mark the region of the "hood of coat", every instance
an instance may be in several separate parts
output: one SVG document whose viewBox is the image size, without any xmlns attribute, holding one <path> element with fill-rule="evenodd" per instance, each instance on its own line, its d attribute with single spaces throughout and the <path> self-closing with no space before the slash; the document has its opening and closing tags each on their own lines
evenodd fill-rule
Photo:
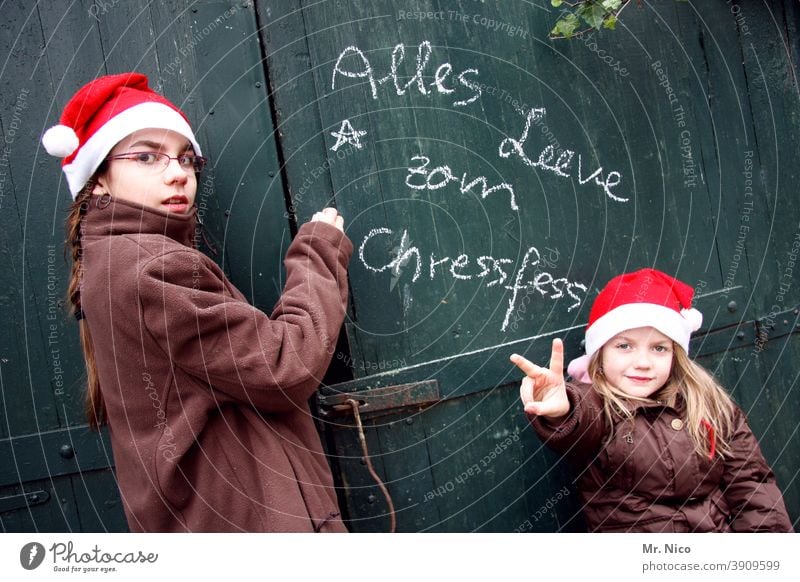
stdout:
<svg viewBox="0 0 800 582">
<path fill-rule="evenodd" d="M 148 207 L 105 194 L 91 196 L 81 223 L 81 237 L 95 237 L 132 234 L 161 234 L 191 248 L 197 223 L 197 206 L 192 206 L 188 212 L 181 214 Z"/>
</svg>

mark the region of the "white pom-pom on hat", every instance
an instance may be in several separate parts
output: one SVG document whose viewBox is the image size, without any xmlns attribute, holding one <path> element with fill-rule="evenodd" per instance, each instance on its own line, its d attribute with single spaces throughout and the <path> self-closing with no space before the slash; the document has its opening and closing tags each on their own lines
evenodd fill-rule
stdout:
<svg viewBox="0 0 800 582">
<path fill-rule="evenodd" d="M 78 149 L 79 143 L 78 137 L 73 129 L 65 125 L 60 124 L 49 128 L 42 137 L 41 141 L 47 153 L 53 156 L 61 158 L 66 158 Z"/>
<path fill-rule="evenodd" d="M 689 324 L 692 331 L 696 331 L 700 329 L 701 325 L 702 325 L 703 317 L 700 311 L 694 308 L 687 309 L 683 308 L 680 313 L 683 317 Z"/>
</svg>

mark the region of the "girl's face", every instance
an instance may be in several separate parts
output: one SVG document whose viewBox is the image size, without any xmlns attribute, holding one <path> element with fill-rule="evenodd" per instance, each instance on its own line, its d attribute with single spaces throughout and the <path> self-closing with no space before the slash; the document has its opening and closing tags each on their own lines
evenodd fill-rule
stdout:
<svg viewBox="0 0 800 582">
<path fill-rule="evenodd" d="M 661 389 L 666 383 L 670 375 L 673 361 L 673 344 L 671 339 L 652 327 L 642 327 L 624 331 L 611 339 L 601 349 L 600 357 L 604 376 L 612 385 L 627 395 L 646 398 Z"/>
<path fill-rule="evenodd" d="M 141 155 L 127 159 L 109 159 L 108 170 L 98 178 L 92 194 L 108 193 L 113 197 L 140 204 L 144 206 L 169 212 L 182 213 L 188 212 L 195 200 L 197 181 L 193 168 L 182 167 L 178 160 L 172 158 L 166 167 L 158 160 L 158 156 L 147 156 L 146 153 L 162 153 L 174 158 L 184 154 L 193 152 L 191 145 L 186 138 L 175 132 L 162 129 L 143 129 L 134 132 L 119 142 L 110 152 L 109 156 L 121 154 L 136 153 Z"/>
</svg>

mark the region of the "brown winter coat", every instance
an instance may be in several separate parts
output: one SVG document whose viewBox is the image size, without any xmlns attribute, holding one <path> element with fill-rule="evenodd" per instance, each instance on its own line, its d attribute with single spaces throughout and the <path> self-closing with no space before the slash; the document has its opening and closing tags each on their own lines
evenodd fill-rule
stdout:
<svg viewBox="0 0 800 582">
<path fill-rule="evenodd" d="M 543 442 L 572 461 L 581 473 L 577 482 L 589 531 L 625 532 L 698 532 L 755 531 L 788 532 L 793 531 L 780 491 L 741 410 L 735 408 L 732 458 L 724 460 L 716 453 L 713 461 L 695 452 L 688 432 L 680 419 L 680 411 L 656 402 L 630 404 L 630 410 L 635 411 L 633 421 L 617 419 L 611 441 L 603 447 L 607 432 L 601 396 L 588 384 L 568 384 L 566 389 L 572 409 L 562 421 L 551 424 L 550 419 L 529 415 L 532 425 Z"/>
<path fill-rule="evenodd" d="M 347 297 L 346 268 L 353 244 L 335 227 L 319 222 L 303 225 L 286 253 L 286 288 L 270 317 L 250 305 L 212 260 L 192 248 L 197 208 L 182 216 L 111 198 L 94 196 L 81 223 L 84 275 L 81 290 L 82 306 L 92 337 L 101 389 L 106 404 L 117 477 L 131 531 L 346 531 L 340 517 L 332 479 L 307 400 L 314 393 L 330 361 L 344 316 Z"/>
</svg>

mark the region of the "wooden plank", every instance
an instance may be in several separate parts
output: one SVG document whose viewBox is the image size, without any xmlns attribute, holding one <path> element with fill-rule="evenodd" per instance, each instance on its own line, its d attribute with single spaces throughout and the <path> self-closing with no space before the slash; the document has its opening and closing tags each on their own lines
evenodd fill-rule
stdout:
<svg viewBox="0 0 800 582">
<path fill-rule="evenodd" d="M 58 317 L 52 319 L 51 288 L 47 287 L 45 313 L 49 317 L 46 324 L 49 358 L 53 363 L 59 359 L 64 371 L 64 387 L 54 386 L 59 408 L 64 417 L 59 426 L 72 426 L 84 424 L 85 371 L 77 326 L 66 314 L 69 307 L 66 296 L 72 264 L 71 257 L 63 261 L 64 221 L 72 202 L 71 196 L 57 160 L 48 155 L 36 140 L 37 159 L 36 182 L 42 186 L 41 192 L 57 192 L 53 211 L 49 213 L 42 227 L 50 231 L 46 267 L 48 278 L 52 275 L 55 280 L 57 298 L 63 305 Z M 40 132 L 57 123 L 67 101 L 80 86 L 105 72 L 98 22 L 91 14 L 92 2 L 76 2 L 59 6 L 59 10 L 43 10 L 39 13 L 43 35 L 47 44 L 44 57 L 39 64 L 51 81 L 49 89 L 50 97 L 43 105 L 46 121 Z M 48 367 L 55 368 L 52 362 Z"/>
<path fill-rule="evenodd" d="M 0 85 L 0 115 L 4 134 L 3 155 L 7 165 L 10 189 L 5 192 L 3 226 L 8 232 L 12 280 L 7 282 L 16 289 L 10 296 L 13 308 L 19 310 L 9 320 L 17 322 L 19 335 L 10 337 L 19 343 L 20 359 L 4 363 L 6 368 L 18 368 L 19 372 L 12 372 L 4 383 L 4 399 L 15 404 L 7 411 L 8 435 L 26 434 L 30 428 L 30 419 L 35 418 L 39 431 L 57 428 L 67 421 L 62 416 L 62 405 L 70 400 L 66 394 L 70 379 L 74 378 L 75 367 L 68 360 L 74 352 L 68 342 L 70 326 L 60 306 L 66 284 L 61 256 L 62 226 L 57 227 L 63 207 L 62 201 L 50 198 L 57 192 L 56 166 L 48 156 L 40 157 L 39 139 L 43 128 L 36 118 L 50 108 L 53 96 L 47 64 L 40 51 L 44 37 L 37 9 L 16 6 L 10 9 L 2 25 L 4 44 L 11 47 Z M 49 174 L 39 181 L 39 173 L 44 166 Z M 45 192 L 50 202 L 42 203 Z"/>
<path fill-rule="evenodd" d="M 524 470 L 522 474 L 526 503 L 525 510 L 518 515 L 518 522 L 512 531 L 526 532 L 585 532 L 586 528 L 581 512 L 581 505 L 574 482 L 575 478 L 574 469 L 567 463 L 566 459 L 549 450 L 538 438 L 528 423 L 520 434 L 520 442 L 521 456 Z M 511 385 L 518 389 L 519 383 Z M 547 506 L 550 500 L 552 507 Z"/>
<path fill-rule="evenodd" d="M 409 409 L 399 414 L 376 418 L 372 423 L 376 428 L 376 435 L 379 440 L 386 485 L 390 492 L 395 510 L 398 532 L 414 532 L 423 530 L 437 519 L 439 513 L 419 498 L 420 491 L 429 491 L 433 486 L 429 433 L 429 416 L 426 409 Z M 378 495 L 378 502 L 382 496 Z"/>
<path fill-rule="evenodd" d="M 21 422 L 17 416 L 23 409 L 33 410 L 32 392 L 21 388 L 30 385 L 29 368 L 24 365 L 25 359 L 24 346 L 19 342 L 19 338 L 25 336 L 25 328 L 22 292 L 24 272 L 22 265 L 22 233 L 14 190 L 13 178 L 5 149 L 0 155 L 0 252 L 0 271 L 3 283 L 0 287 L 0 315 L 8 333 L 0 334 L 0 352 L 2 356 L 0 363 L 0 394 L 2 401 L 0 416 L 0 438 L 8 438 L 10 429 L 20 431 Z M 0 137 L 5 145 L 5 134 L 0 116 Z"/>
<path fill-rule="evenodd" d="M 72 485 L 80 526 L 80 531 L 87 532 L 128 532 L 129 530 L 120 496 L 116 478 L 112 468 L 108 468 L 97 471 L 86 471 L 72 477 Z"/>
<path fill-rule="evenodd" d="M 750 356 L 757 365 L 760 382 L 753 386 L 751 399 L 745 405 L 752 403 L 753 413 L 749 419 L 752 428 L 759 438 L 762 451 L 775 472 L 777 481 L 783 493 L 789 514 L 796 522 L 796 516 L 800 515 L 800 483 L 797 472 L 800 461 L 800 434 L 797 429 L 796 414 L 797 395 L 800 390 L 800 378 L 796 363 L 800 355 L 800 334 L 794 333 L 768 342 L 757 359 Z"/>
<path fill-rule="evenodd" d="M 206 113 L 199 124 L 211 137 L 209 151 L 214 169 L 213 195 L 225 217 L 219 217 L 225 257 L 231 280 L 260 309 L 270 312 L 282 290 L 284 277 L 282 261 L 292 236 L 284 214 L 286 209 L 267 92 L 267 85 L 262 66 L 253 6 L 227 1 L 218 1 L 194 5 L 192 28 L 198 77 L 191 93 L 201 99 Z"/>
<path fill-rule="evenodd" d="M 757 256 L 752 269 L 753 291 L 762 312 L 779 303 L 796 304 L 800 298 L 797 287 L 791 283 L 797 278 L 790 264 L 790 254 L 800 248 L 800 206 L 794 192 L 800 173 L 795 162 L 800 152 L 800 93 L 798 93 L 797 70 L 792 67 L 792 53 L 796 53 L 796 44 L 788 43 L 797 36 L 787 36 L 788 27 L 785 11 L 779 3 L 773 11 L 772 5 L 741 5 L 740 30 L 746 25 L 750 34 L 740 33 L 746 81 L 746 88 L 752 114 L 757 153 L 754 164 L 754 173 L 758 172 L 758 180 L 755 185 L 755 196 L 764 216 L 764 227 L 754 234 L 764 241 L 764 251 Z M 796 21 L 791 28 L 796 32 Z"/>
<path fill-rule="evenodd" d="M 469 397 L 442 402 L 427 411 L 430 435 L 429 451 L 431 468 L 434 481 L 430 489 L 418 492 L 417 497 L 423 499 L 425 505 L 436 507 L 437 521 L 428 524 L 424 531 L 442 532 L 447 531 L 468 531 L 474 527 L 469 516 L 477 495 L 481 490 L 482 469 L 480 462 L 485 443 L 476 435 L 475 429 L 481 425 L 471 426 L 471 421 L 475 421 L 473 405 L 477 398 Z"/>
<path fill-rule="evenodd" d="M 441 501 L 442 527 L 447 531 L 480 531 L 487 532 L 512 531 L 520 521 L 519 516 L 524 514 L 525 501 L 519 469 L 522 462 L 521 451 L 517 445 L 524 418 L 520 418 L 518 406 L 509 402 L 509 397 L 519 388 L 509 386 L 471 395 L 461 400 L 460 413 L 449 418 L 448 438 L 464 431 L 463 440 L 456 439 L 453 444 L 461 448 L 441 462 L 441 471 L 453 474 L 450 479 L 456 482 L 457 494 L 446 495 Z M 469 469 L 475 467 L 480 471 L 476 477 L 470 477 Z M 466 476 L 463 485 L 459 485 L 457 476 Z"/>
<path fill-rule="evenodd" d="M 119 2 L 94 12 L 98 25 L 104 61 L 108 74 L 116 74 L 131 71 L 142 73 L 153 79 L 158 77 L 159 67 L 156 49 L 156 29 L 152 19 L 150 4 L 147 0 L 133 0 L 129 2 Z"/>
<path fill-rule="evenodd" d="M 335 162 L 328 160 L 325 151 L 318 109 L 317 93 L 312 74 L 309 53 L 309 39 L 306 35 L 301 2 L 297 0 L 283 1 L 258 1 L 255 5 L 261 26 L 258 31 L 266 53 L 266 61 L 270 76 L 269 92 L 274 104 L 282 154 L 282 164 L 281 171 L 287 178 L 285 186 L 291 198 L 290 212 L 297 215 L 298 222 L 303 223 L 333 198 L 327 164 Z"/>
<path fill-rule="evenodd" d="M 706 108 L 695 106 L 707 100 L 708 88 L 705 47 L 696 41 L 699 24 L 693 13 L 673 3 L 644 6 L 642 10 L 626 14 L 625 24 L 640 19 L 633 34 L 646 31 L 643 37 L 623 35 L 627 45 L 613 49 L 635 54 L 630 81 L 641 109 L 636 116 L 642 119 L 628 130 L 631 134 L 646 133 L 656 148 L 647 148 L 641 166 L 637 155 L 637 169 L 642 169 L 643 190 L 655 189 L 645 200 L 650 201 L 652 197 L 663 198 L 663 204 L 643 207 L 644 213 L 653 215 L 650 227 L 644 227 L 642 243 L 657 245 L 655 256 L 662 256 L 665 260 L 654 262 L 655 266 L 695 285 L 699 282 L 705 283 L 707 289 L 717 290 L 722 287 L 718 253 L 714 237 L 719 217 L 711 192 L 714 184 L 708 177 L 719 173 L 713 138 L 713 122 Z M 650 171 L 660 178 L 648 178 Z M 653 218 L 665 225 L 658 227 Z"/>
<path fill-rule="evenodd" d="M 697 23 L 697 42 L 691 43 L 693 61 L 699 73 L 703 75 L 703 85 L 694 91 L 695 102 L 707 103 L 709 124 L 699 136 L 702 157 L 713 162 L 703 177 L 709 184 L 709 193 L 724 289 L 741 284 L 749 291 L 745 300 L 737 302 L 743 319 L 757 317 L 761 309 L 752 292 L 753 277 L 751 269 L 753 258 L 763 256 L 765 238 L 758 235 L 767 225 L 753 185 L 758 180 L 753 163 L 757 153 L 750 102 L 746 93 L 740 89 L 747 84 L 741 56 L 743 49 L 735 17 L 729 9 L 713 19 L 708 13 L 715 8 L 708 3 L 704 3 L 701 10 L 684 8 L 683 12 Z M 699 88 L 705 93 L 705 98 L 700 101 Z"/>
</svg>

